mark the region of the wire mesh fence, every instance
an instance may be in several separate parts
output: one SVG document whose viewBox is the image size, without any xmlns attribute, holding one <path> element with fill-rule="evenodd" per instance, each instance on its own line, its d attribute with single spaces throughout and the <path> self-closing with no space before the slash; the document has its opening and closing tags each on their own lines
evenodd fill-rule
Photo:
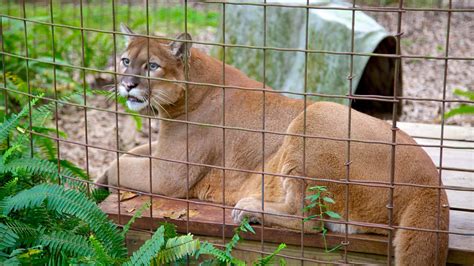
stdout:
<svg viewBox="0 0 474 266">
<path fill-rule="evenodd" d="M 1 13 L 3 117 L 16 112 L 20 107 L 29 105 L 29 119 L 27 131 L 30 136 L 31 156 L 34 156 L 33 135 L 52 139 L 56 144 L 57 172 L 62 172 L 61 158 L 72 156 L 91 178 L 98 178 L 105 169 L 104 163 L 112 164 L 114 181 L 98 184 L 120 192 L 133 192 L 151 200 L 150 219 L 138 226 L 151 232 L 155 230 L 154 217 L 164 218 L 153 206 L 159 198 L 184 207 L 185 212 L 176 219 L 182 231 L 205 235 L 221 235 L 221 246 L 229 240 L 229 226 L 236 225 L 233 216 L 246 215 L 259 222 L 257 235 L 249 238 L 260 241 L 260 248 L 239 248 L 247 252 L 267 254 L 269 242 L 288 241 L 299 247 L 298 252 L 290 255 L 283 253 L 278 256 L 304 263 L 352 263 L 350 251 L 368 252 L 378 248 L 376 253 L 386 255 L 386 263 L 390 265 L 397 248 L 394 244 L 396 232 L 431 233 L 435 252 L 433 260 L 437 265 L 444 261 L 442 249 L 448 234 L 472 238 L 474 234 L 448 229 L 446 219 L 448 210 L 472 214 L 473 208 L 449 206 L 444 191 L 455 191 L 472 196 L 474 188 L 468 185 L 456 185 L 442 180 L 445 172 L 461 173 L 472 179 L 473 168 L 445 166 L 445 150 L 472 151 L 472 140 L 465 140 L 460 146 L 445 137 L 446 114 L 453 105 L 473 105 L 473 99 L 454 98 L 448 91 L 450 63 L 474 65 L 474 54 L 451 51 L 452 17 L 461 14 L 473 14 L 474 10 L 470 2 L 443 1 L 353 1 L 346 5 L 334 6 L 312 1 L 287 2 L 273 1 L 106 1 L 81 0 L 61 1 L 24 1 L 2 1 Z M 308 111 L 315 101 L 338 101 L 350 107 L 380 102 L 388 107 L 389 129 L 383 137 L 360 136 L 360 113 L 350 108 L 344 109 L 344 119 L 331 121 L 338 134 L 317 134 L 309 129 L 320 117 Z M 335 198 L 341 214 L 309 218 L 329 224 L 340 234 L 327 237 L 330 244 L 339 247 L 340 257 L 330 259 L 309 257 L 304 251 L 316 238 L 308 235 L 308 218 L 315 214 L 304 210 L 308 203 L 308 186 L 315 183 L 327 186 Z M 443 32 L 438 54 L 405 54 L 401 46 L 404 40 L 403 18 L 406 13 L 430 12 L 445 17 L 444 26 L 433 31 Z M 314 47 L 310 35 L 310 14 L 311 10 L 338 10 L 351 17 L 349 51 L 337 51 Z M 399 141 L 406 136 L 397 126 L 403 105 L 414 101 L 439 105 L 440 136 L 433 137 L 435 144 L 419 144 L 413 141 Z M 356 18 L 361 12 L 390 16 L 395 41 L 393 53 L 363 52 L 356 46 Z M 354 62 L 360 57 L 391 59 L 393 85 L 384 95 L 362 93 L 354 88 Z M 438 95 L 417 97 L 401 93 L 403 59 L 442 64 L 442 72 L 434 75 L 441 86 Z M 312 73 L 308 69 L 313 54 L 348 59 L 347 72 L 335 73 L 345 84 L 345 94 L 334 94 L 314 90 L 308 85 Z M 305 22 L 300 26 L 305 47 L 286 47 L 270 42 L 268 12 L 278 9 L 302 9 Z M 303 91 L 269 89 L 267 74 L 268 66 L 280 64 L 269 59 L 271 53 L 303 54 Z M 262 11 L 261 44 L 236 43 L 226 20 L 231 6 L 246 6 Z M 439 149 L 436 178 L 428 181 L 397 178 L 410 164 L 398 154 L 419 153 L 421 149 Z M 243 78 L 227 65 L 232 51 L 255 50 L 261 54 L 261 83 Z M 336 177 L 314 174 L 312 149 L 317 141 L 332 144 L 342 157 L 317 161 L 341 170 Z M 383 218 L 365 220 L 353 213 L 358 210 L 355 188 L 384 196 L 376 203 L 384 206 L 384 212 L 377 215 Z M 35 98 L 54 105 L 54 132 L 39 131 L 33 124 L 31 100 Z M 402 207 L 395 204 L 403 196 L 411 199 L 403 204 L 424 204 L 429 211 L 425 219 L 435 218 L 433 224 L 420 226 L 415 223 L 401 224 Z M 301 142 L 296 160 L 300 165 L 287 171 L 274 170 L 283 142 Z M 384 158 L 369 158 L 389 162 L 383 169 L 371 168 L 372 164 L 365 165 L 368 177 L 360 177 L 360 154 L 359 150 L 381 149 Z M 268 193 L 276 193 L 281 203 L 286 201 L 284 191 L 290 186 L 294 193 L 293 211 L 277 211 Z M 361 248 L 363 242 L 354 233 L 358 231 L 383 235 L 380 246 L 370 246 L 368 251 Z M 250 205 L 239 205 L 240 186 L 259 191 Z M 123 213 L 122 200 L 116 198 L 115 221 L 123 225 L 130 217 L 130 213 Z M 207 213 L 211 219 L 198 225 L 193 219 L 193 211 L 207 208 L 218 210 Z M 171 63 L 156 53 L 163 53 L 161 46 L 168 47 L 179 63 Z M 130 93 L 138 85 L 152 89 L 158 83 L 163 92 Z M 126 70 L 133 57 L 144 57 L 138 72 Z M 212 53 L 220 59 L 201 62 L 205 53 Z M 436 193 L 435 198 L 410 197 L 411 194 Z M 298 117 L 301 129 L 292 131 L 287 129 Z M 142 49 L 126 49 L 126 39 L 131 40 Z M 167 75 L 155 75 L 153 67 L 169 70 Z M 276 230 L 270 226 L 283 224 L 295 224 L 286 229 Z M 156 143 L 159 137 L 167 134 L 171 143 Z M 130 25 L 133 31 L 120 29 L 121 22 Z M 258 31 L 242 21 L 245 31 Z M 212 92 L 212 99 L 204 98 L 202 91 Z M 62 130 L 68 131 L 77 138 L 67 138 Z M 285 101 L 293 107 L 278 105 L 277 101 Z M 149 111 L 140 113 L 132 112 L 144 107 Z M 81 180 L 89 186 L 98 185 L 88 180 Z M 172 66 L 182 72 L 170 74 Z M 421 159 L 413 164 L 429 164 Z M 180 32 L 184 35 L 163 38 Z"/>
</svg>

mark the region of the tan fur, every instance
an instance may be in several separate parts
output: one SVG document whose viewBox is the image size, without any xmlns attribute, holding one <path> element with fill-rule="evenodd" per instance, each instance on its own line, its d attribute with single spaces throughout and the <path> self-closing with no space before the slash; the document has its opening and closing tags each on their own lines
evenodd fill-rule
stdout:
<svg viewBox="0 0 474 266">
<path fill-rule="evenodd" d="M 311 177 L 342 181 L 346 180 L 347 141 L 307 138 L 266 133 L 241 131 L 239 128 L 294 134 L 304 134 L 323 137 L 344 139 L 348 138 L 348 107 L 328 102 L 307 102 L 306 120 L 303 113 L 305 101 L 287 98 L 267 87 L 265 92 L 226 88 L 225 93 L 220 87 L 202 86 L 190 84 L 187 92 L 189 121 L 231 127 L 226 129 L 161 120 L 158 140 L 151 145 L 152 155 L 164 159 L 180 161 L 189 161 L 193 163 L 253 171 L 264 171 L 270 173 Z M 249 216 L 253 221 L 261 221 L 261 215 L 251 211 L 262 211 L 261 200 L 261 185 L 262 175 L 233 170 L 225 170 L 193 165 L 159 160 L 152 160 L 152 183 L 150 188 L 149 159 L 125 155 L 120 158 L 120 186 L 176 197 L 192 197 L 237 207 L 232 214 L 236 223 Z M 301 215 L 304 191 L 315 184 L 327 186 L 336 202 L 332 209 L 341 214 L 345 214 L 345 201 L 348 200 L 349 221 L 388 224 L 389 188 L 379 188 L 350 184 L 348 193 L 350 198 L 345 198 L 346 185 L 327 182 L 309 181 L 265 175 L 264 212 L 282 214 Z M 437 204 L 448 204 L 444 190 L 440 191 L 440 203 L 438 203 L 438 190 L 401 186 L 395 186 L 393 193 L 393 225 L 430 229 L 436 229 Z M 397 265 L 433 265 L 437 253 L 439 265 L 444 265 L 447 256 L 448 240 L 447 234 L 439 234 L 439 247 L 436 251 L 436 233 L 399 230 L 395 234 L 395 257 Z M 349 180 L 363 182 L 390 183 L 391 155 L 391 145 L 351 142 Z M 420 147 L 408 146 L 396 146 L 394 182 L 438 186 L 438 172 L 430 158 Z M 150 80 L 151 91 L 146 88 L 147 79 L 141 79 L 142 93 L 158 96 L 160 105 L 150 102 L 159 112 L 160 117 L 186 121 L 184 84 Z M 352 110 L 350 138 L 354 140 L 388 142 L 392 141 L 392 129 L 387 123 L 356 111 Z M 189 81 L 201 83 L 223 84 L 223 63 L 193 48 L 190 52 L 189 65 Z M 152 76 L 176 80 L 185 80 L 183 58 L 173 54 L 173 45 L 166 42 L 150 39 L 149 54 L 159 60 L 162 68 Z M 241 72 L 229 65 L 225 65 L 225 85 L 249 88 L 262 88 L 262 84 L 249 78 Z M 143 38 L 132 38 L 126 53 L 134 61 L 146 62 L 147 40 Z M 265 214 L 264 221 L 266 225 L 300 229 L 301 220 L 285 218 Z M 99 181 L 118 186 L 116 163 L 114 162 Z M 364 227 L 349 226 L 351 232 L 365 232 L 386 234 L 387 230 Z M 414 144 L 415 140 L 400 130 L 395 141 L 400 144 Z M 448 230 L 448 208 L 441 207 L 441 222 L 438 229 Z M 145 145 L 134 149 L 129 152 L 148 155 L 149 146 Z M 311 231 L 311 225 L 305 225 L 305 230 Z M 303 149 L 306 165 L 303 169 Z M 327 224 L 331 228 L 339 228 L 334 224 Z M 222 198 L 224 186 L 225 203 Z"/>
</svg>

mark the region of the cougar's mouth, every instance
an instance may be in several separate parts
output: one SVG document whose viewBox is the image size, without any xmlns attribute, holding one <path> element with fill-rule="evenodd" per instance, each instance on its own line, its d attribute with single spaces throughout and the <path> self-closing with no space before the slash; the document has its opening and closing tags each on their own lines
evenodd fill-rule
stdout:
<svg viewBox="0 0 474 266">
<path fill-rule="evenodd" d="M 144 99 L 141 99 L 134 96 L 128 95 L 127 100 L 131 102 L 138 103 L 143 103 L 144 101 Z"/>
</svg>

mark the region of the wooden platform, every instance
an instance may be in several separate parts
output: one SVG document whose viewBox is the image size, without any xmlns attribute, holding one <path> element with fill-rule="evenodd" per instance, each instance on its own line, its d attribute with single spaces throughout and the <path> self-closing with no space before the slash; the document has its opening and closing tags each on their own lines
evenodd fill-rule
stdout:
<svg viewBox="0 0 474 266">
<path fill-rule="evenodd" d="M 469 191 L 463 191 L 451 190 L 447 192 L 451 209 L 450 216 L 450 231 L 471 234 L 470 236 L 450 235 L 450 249 L 448 261 L 452 263 L 470 265 L 474 265 L 474 173 L 465 171 L 474 169 L 474 128 L 466 128 L 447 126 L 445 130 L 445 138 L 444 145 L 464 147 L 472 147 L 473 149 L 443 149 L 443 167 L 467 169 L 463 171 L 443 170 L 442 177 L 445 185 L 472 189 Z M 230 216 L 231 206 L 224 213 L 221 208 L 207 205 L 203 205 L 198 202 L 189 204 L 189 222 L 187 218 L 187 202 L 154 198 L 152 211 L 147 211 L 143 217 L 135 222 L 134 228 L 147 230 L 156 228 L 159 221 L 168 221 L 177 225 L 180 232 L 188 231 L 200 236 L 216 237 L 213 241 L 218 241 L 223 236 L 232 237 L 234 225 Z M 248 234 L 244 238 L 249 240 L 242 245 L 250 248 L 259 250 L 262 233 L 266 243 L 285 243 L 291 246 L 283 253 L 297 257 L 301 256 L 299 247 L 303 242 L 305 249 L 305 257 L 320 259 L 337 259 L 337 255 L 323 253 L 320 249 L 323 245 L 320 235 L 315 233 L 305 233 L 303 239 L 300 232 L 277 228 L 266 228 L 262 229 L 260 225 L 255 225 L 256 235 Z M 350 243 L 347 247 L 350 252 L 350 261 L 356 263 L 383 263 L 387 260 L 383 255 L 387 253 L 387 238 L 383 236 L 358 234 L 349 236 Z M 125 224 L 140 206 L 151 199 L 146 196 L 140 196 L 121 201 L 119 210 L 118 194 L 112 194 L 101 204 L 101 208 L 115 221 L 119 224 Z M 411 135 L 416 137 L 417 142 L 421 144 L 440 144 L 439 137 L 439 127 L 431 125 L 426 125 L 407 123 L 398 123 L 399 127 Z M 343 240 L 343 235 L 330 233 L 328 237 L 328 246 L 335 246 Z M 435 163 L 439 165 L 440 148 L 425 148 Z"/>
</svg>

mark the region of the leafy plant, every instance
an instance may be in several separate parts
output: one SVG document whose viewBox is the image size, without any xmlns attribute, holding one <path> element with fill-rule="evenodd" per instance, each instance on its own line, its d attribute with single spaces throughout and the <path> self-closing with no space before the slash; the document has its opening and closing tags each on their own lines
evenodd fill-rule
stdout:
<svg viewBox="0 0 474 266">
<path fill-rule="evenodd" d="M 80 192 L 72 190 L 65 195 L 57 191 L 45 191 L 42 185 L 34 186 L 36 184 L 61 181 L 71 187 L 86 191 L 86 187 L 81 183 L 69 178 L 84 179 L 88 178 L 84 171 L 67 160 L 57 160 L 56 143 L 47 135 L 57 130 L 46 127 L 49 120 L 55 103 L 39 105 L 39 95 L 23 106 L 19 112 L 5 117 L 0 127 L 0 235 L 5 235 L 9 241 L 0 243 L 0 261 L 7 263 L 44 263 L 53 258 L 57 258 L 58 254 L 52 251 L 73 252 L 77 255 L 86 252 L 88 248 L 80 249 L 85 240 L 81 238 L 89 230 L 87 225 L 78 216 L 74 216 L 69 208 L 86 207 L 85 202 L 75 202 L 75 204 L 56 206 L 54 210 L 46 208 L 55 204 L 70 204 L 65 198 L 48 198 L 48 206 L 44 203 L 51 192 L 55 197 L 71 196 L 70 200 L 75 200 Z M 72 95 L 61 97 L 61 101 L 71 100 Z M 80 215 L 93 214 L 83 208 Z M 60 136 L 66 136 L 63 132 L 58 131 Z M 53 249 L 44 249 L 51 246 Z M 35 133 L 46 134 L 44 136 Z M 24 192 L 28 190 L 30 194 Z"/>
<path fill-rule="evenodd" d="M 449 118 L 456 115 L 474 115 L 474 105 L 472 104 L 462 104 L 452 109 L 446 113 L 445 114 L 445 118 Z M 459 96 L 464 97 L 471 101 L 474 101 L 474 92 L 472 91 L 465 91 L 458 89 L 454 89 L 454 94 Z"/>
<path fill-rule="evenodd" d="M 334 204 L 335 202 L 330 196 L 326 186 L 314 186 L 308 188 L 309 191 L 315 193 L 306 197 L 306 198 L 310 203 L 302 209 L 304 212 L 308 212 L 311 214 L 303 220 L 306 222 L 312 220 L 316 220 L 317 224 L 313 229 L 319 232 L 321 232 L 325 250 L 327 252 L 331 252 L 337 250 L 342 245 L 338 245 L 332 248 L 328 248 L 326 237 L 328 230 L 325 226 L 323 219 L 329 217 L 335 219 L 339 219 L 343 218 L 336 212 L 330 210 L 329 204 Z"/>
</svg>

